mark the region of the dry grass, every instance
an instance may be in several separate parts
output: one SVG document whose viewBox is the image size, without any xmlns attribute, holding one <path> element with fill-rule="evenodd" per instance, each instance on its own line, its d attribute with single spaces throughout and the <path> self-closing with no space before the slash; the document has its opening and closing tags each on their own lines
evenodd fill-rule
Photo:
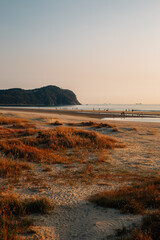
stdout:
<svg viewBox="0 0 160 240">
<path fill-rule="evenodd" d="M 115 139 L 92 131 L 82 130 L 78 130 L 73 128 L 61 127 L 56 127 L 55 129 L 47 130 L 40 130 L 36 136 L 28 137 L 28 138 L 4 140 L 5 141 L 0 142 L 0 149 L 5 155 L 19 159 L 23 159 L 32 162 L 45 163 L 54 164 L 52 163 L 66 164 L 77 163 L 76 167 L 76 171 L 72 172 L 68 164 L 69 168 L 62 171 L 60 175 L 52 175 L 52 178 L 57 181 L 62 181 L 66 183 L 68 181 L 69 184 L 78 183 L 82 183 L 89 184 L 97 181 L 98 180 L 107 180 L 109 175 L 108 172 L 108 168 L 109 164 L 105 162 L 108 156 L 106 151 L 118 147 L 125 147 Z"/>
<path fill-rule="evenodd" d="M 55 126 L 59 126 L 63 125 L 63 123 L 57 120 L 58 121 L 52 122 L 49 124 Z"/>
<path fill-rule="evenodd" d="M 68 156 L 67 157 L 66 152 L 64 152 L 54 151 L 53 149 L 49 148 L 39 148 L 35 146 L 31 146 L 28 142 L 29 141 L 24 141 L 28 143 L 26 144 L 24 143 L 20 140 L 9 140 L 11 141 L 6 141 L 0 142 L 0 150 L 6 155 L 10 157 L 14 157 L 17 159 L 21 159 L 26 160 L 30 162 L 41 163 L 47 163 L 51 164 L 55 163 L 64 164 L 68 163 L 77 162 L 79 161 L 79 158 L 74 156 L 73 157 L 74 153 L 72 155 Z"/>
<path fill-rule="evenodd" d="M 21 220 L 21 223 L 20 221 L 16 221 L 14 217 L 11 214 L 9 219 L 7 216 L 6 218 L 5 214 L 1 214 L 0 219 L 0 239 L 3 240 L 20 240 L 20 238 L 18 234 L 23 232 L 27 230 L 32 224 L 32 222 L 31 221 Z"/>
<path fill-rule="evenodd" d="M 10 118 L 0 117 L 0 123 L 8 127 L 0 127 L 0 134 L 1 138 L 0 145 L 0 150 L 5 154 L 9 156 L 13 156 L 16 158 L 25 159 L 32 162 L 62 163 L 70 163 L 73 161 L 78 161 L 78 157 L 68 156 L 67 157 L 65 151 L 68 149 L 77 149 L 75 150 L 83 149 L 87 152 L 88 150 L 97 152 L 96 151 L 100 149 L 113 149 L 116 147 L 124 147 L 123 144 L 119 143 L 116 139 L 103 135 L 97 133 L 93 131 L 77 130 L 73 128 L 61 127 L 56 127 L 55 129 L 47 130 L 35 130 L 33 125 L 26 121 L 22 119 Z M 53 124 L 58 125 L 62 124 L 57 121 Z M 22 138 L 29 136 L 31 138 Z"/>
<path fill-rule="evenodd" d="M 5 138 L 6 139 L 7 137 L 7 139 L 20 137 L 31 136 L 37 133 L 36 126 L 33 124 L 27 121 L 28 120 L 14 118 L 2 117 L 0 117 L 0 125 L 4 125 L 0 127 L 0 136 L 1 140 Z"/>
<path fill-rule="evenodd" d="M 143 218 L 142 224 L 139 230 L 134 231 L 131 235 L 131 237 L 127 240 L 160 240 L 160 212 L 156 212 L 158 213 L 155 213 L 148 215 Z"/>
<path fill-rule="evenodd" d="M 0 135 L 1 139 L 0 144 L 0 151 L 10 157 L 17 159 L 23 159 L 31 162 L 44 163 L 40 168 L 44 170 L 40 175 L 38 171 L 33 177 L 33 172 L 28 171 L 24 172 L 22 186 L 28 185 L 28 180 L 30 188 L 36 190 L 43 186 L 45 177 L 48 176 L 54 181 L 60 181 L 71 184 L 81 183 L 86 184 L 96 183 L 100 180 L 108 180 L 109 172 L 107 168 L 108 164 L 105 161 L 107 152 L 117 147 L 124 147 L 114 138 L 110 137 L 91 131 L 77 129 L 65 127 L 57 127 L 53 129 L 45 130 L 36 130 L 33 125 L 26 121 L 14 119 L 1 119 L 1 124 L 6 126 L 0 126 Z M 48 213 L 53 207 L 51 203 L 46 199 L 41 199 L 21 200 L 14 196 L 0 196 L 0 212 L 1 216 L 0 221 L 1 226 L 0 233 L 0 239 L 19 239 L 19 233 L 28 230 L 29 223 L 23 223 L 22 218 L 29 214 L 38 213 Z M 8 177 L 9 179 L 14 176 L 21 176 L 24 170 L 29 169 L 29 165 L 13 160 L 4 158 L 0 160 L 0 177 Z M 53 164 L 54 163 L 65 164 L 61 167 L 64 169 L 60 174 L 53 174 L 52 168 L 48 166 L 44 167 L 45 163 Z M 70 167 L 71 163 L 74 163 L 75 169 L 71 169 Z M 53 126 L 61 125 L 56 121 Z M 100 126 L 104 128 L 109 126 Z M 64 168 L 65 166 L 70 168 Z"/>
<path fill-rule="evenodd" d="M 64 170 L 59 174 L 51 175 L 52 178 L 54 182 L 57 181 L 61 184 L 65 184 L 64 185 L 68 184 L 72 185 L 76 185 L 80 183 L 82 184 L 89 185 L 94 183 L 98 183 L 98 181 L 107 180 L 108 180 L 109 176 L 109 171 L 103 166 L 104 167 L 99 166 L 95 166 L 94 164 L 89 163 L 85 162 L 87 163 L 81 165 L 74 170 L 71 168 L 67 168 Z"/>
<path fill-rule="evenodd" d="M 5 125 L 18 124 L 27 123 L 28 121 L 24 119 L 15 118 L 7 117 L 3 116 L 5 117 L 0 117 L 0 125 Z"/>
<path fill-rule="evenodd" d="M 7 138 L 7 139 L 11 138 L 22 137 L 27 136 L 31 136 L 37 133 L 37 130 L 33 129 L 12 129 L 8 128 L 0 127 L 0 133 L 1 141 L 3 138 Z"/>
<path fill-rule="evenodd" d="M 24 136 L 29 136 L 34 134 L 38 131 L 34 130 L 36 129 L 36 126 L 33 124 L 24 119 L 14 118 L 4 117 L 0 117 L 0 125 L 5 125 L 0 127 L 0 137 L 3 138 L 10 138 Z"/>
<path fill-rule="evenodd" d="M 73 185 L 82 184 L 91 185 L 89 184 L 107 185 L 111 183 L 114 184 L 120 183 L 120 182 L 124 184 L 129 183 L 135 183 L 139 184 L 143 181 L 147 181 L 149 174 L 145 175 L 147 174 L 142 175 L 139 173 L 133 173 L 129 171 L 127 171 L 115 170 L 115 167 L 109 159 L 109 156 L 104 153 L 99 152 L 101 153 L 96 152 L 96 153 L 85 155 L 81 157 L 81 161 L 76 160 L 76 164 L 70 164 L 75 162 L 75 159 L 71 161 L 65 165 L 64 164 L 64 169 L 61 170 L 60 174 L 51 174 L 51 176 L 50 176 L 54 182 L 58 182 L 61 184 L 68 184 Z"/>
<path fill-rule="evenodd" d="M 44 166 L 43 169 L 44 172 L 51 172 L 52 170 L 53 169 L 49 166 Z"/>
<path fill-rule="evenodd" d="M 34 199 L 36 198 L 24 200 L 20 200 L 14 195 L 9 195 L 7 196 L 0 196 L 0 210 L 1 212 L 5 212 L 5 215 L 8 216 L 12 213 L 12 215 L 17 216 L 22 216 L 24 215 L 38 213 L 43 214 L 48 213 L 51 209 L 52 211 L 53 207 L 50 201 L 46 198 Z"/>
<path fill-rule="evenodd" d="M 35 128 L 37 127 L 32 123 L 31 124 L 28 120 L 24 119 L 17 118 L 7 117 L 3 116 L 5 117 L 0 117 L 0 125 L 6 125 L 12 128 L 22 129 Z"/>
<path fill-rule="evenodd" d="M 10 135 L 14 134 L 16 132 L 12 129 L 4 128 L 5 127 L 0 127 L 0 136 L 2 137 L 6 136 L 7 137 Z"/>
<path fill-rule="evenodd" d="M 17 196 L 12 195 L 8 195 L 10 196 L 0 196 L 0 239 L 15 240 L 20 239 L 18 235 L 19 234 L 27 230 L 32 225 L 32 221 L 30 220 L 24 219 L 24 217 L 28 214 L 40 213 L 41 214 L 47 213 L 54 208 L 53 207 L 53 206 L 48 199 L 44 198 L 38 199 L 22 200 L 18 200 Z"/>
<path fill-rule="evenodd" d="M 79 148 L 100 149 L 114 149 L 115 145 L 118 141 L 114 138 L 99 134 L 93 131 L 78 130 L 73 128 L 59 127 L 55 128 L 57 129 L 50 130 L 46 130 L 39 132 L 39 134 L 37 138 L 37 145 L 42 144 L 46 147 L 51 148 L 58 151 L 61 150 L 69 148 L 74 148 L 78 147 Z"/>
<path fill-rule="evenodd" d="M 3 157 L 1 157 L 0 160 L 0 177 L 15 177 L 21 175 L 24 170 L 29 170 L 32 168 L 26 163 L 21 163 L 14 161 L 11 159 L 7 159 Z"/>
<path fill-rule="evenodd" d="M 25 123 L 21 122 L 23 123 L 17 123 L 12 125 L 11 128 L 16 129 L 35 129 L 36 127 L 34 124 L 30 123 Z"/>
<path fill-rule="evenodd" d="M 33 162 L 43 163 L 41 167 L 43 171 L 42 175 L 49 176 L 49 179 L 60 184 L 69 184 L 74 185 L 79 184 L 106 184 L 113 181 L 138 182 L 141 184 L 123 188 L 116 191 L 104 192 L 91 197 L 90 201 L 102 206 L 116 208 L 126 213 L 140 214 L 144 214 L 148 209 L 159 208 L 160 204 L 160 178 L 154 178 L 149 181 L 144 177 L 137 174 L 116 170 L 108 159 L 109 150 L 125 147 L 125 145 L 119 142 L 114 138 L 110 137 L 91 131 L 76 129 L 68 127 L 58 127 L 48 130 L 36 130 L 34 126 L 29 122 L 18 119 L 0 118 L 0 124 L 6 125 L 0 128 L 0 150 L 8 156 Z M 18 200 L 15 196 L 11 195 L 7 197 L 0 196 L 0 239 L 14 240 L 19 238 L 18 234 L 28 229 L 30 222 L 21 221 L 26 215 L 36 213 L 48 213 L 53 207 L 51 203 L 46 199 Z M 146 217 L 140 229 L 131 234 L 130 240 L 155 240 L 159 240 L 159 227 L 160 219 L 159 214 Z M 0 177 L 10 177 L 22 175 L 25 169 L 30 169 L 29 165 L 9 159 L 0 158 Z M 114 131 L 118 131 L 115 125 L 92 122 L 82 122 L 78 124 L 69 124 L 70 126 L 89 127 L 93 129 L 100 128 L 109 128 Z M 37 189 L 42 186 L 45 178 L 39 179 L 39 177 L 32 176 L 32 173 L 28 171 L 29 175 L 25 175 L 25 182 L 29 181 L 33 189 Z M 62 169 L 58 174 L 54 174 L 54 169 L 44 163 L 55 163 L 63 164 Z M 63 125 L 58 120 L 51 124 L 56 126 Z M 137 131 L 134 128 L 128 131 Z"/>
<path fill-rule="evenodd" d="M 38 199 L 32 199 L 24 202 L 25 213 L 28 214 L 38 213 L 43 214 L 49 213 L 53 208 L 53 206 L 50 201 L 46 198 L 42 198 Z"/>
<path fill-rule="evenodd" d="M 116 125 L 105 123 L 99 123 L 91 121 L 87 122 L 75 123 L 68 123 L 68 126 L 75 126 L 84 127 L 99 128 L 110 128 L 114 131 L 117 132 L 119 131 L 117 127 L 116 126 Z"/>
<path fill-rule="evenodd" d="M 49 150 L 45 149 L 39 149 L 36 147 L 25 145 L 22 141 L 18 140 L 9 140 L 11 141 L 1 142 L 0 145 L 0 150 L 7 155 L 11 157 L 13 156 L 18 159 L 23 159 L 27 160 L 31 162 L 47 162 L 51 163 L 55 161 L 53 160 L 56 160 L 54 154 L 52 154 Z"/>
<path fill-rule="evenodd" d="M 115 208 L 120 209 L 122 212 L 136 214 L 142 214 L 148 209 L 154 209 L 159 207 L 160 205 L 160 178 L 156 178 L 151 181 L 145 182 L 144 183 L 140 185 L 136 185 L 129 187 L 125 187 L 116 191 L 104 192 L 95 195 L 90 198 L 90 201 L 104 207 Z"/>
<path fill-rule="evenodd" d="M 37 162 L 60 163 L 65 163 L 79 160 L 74 156 L 66 156 L 66 150 L 69 149 L 77 149 L 75 150 L 83 149 L 87 154 L 87 150 L 95 152 L 99 150 L 105 149 L 105 150 L 109 149 L 113 149 L 116 147 L 124 147 L 116 139 L 106 136 L 97 133 L 92 131 L 77 130 L 73 128 L 57 127 L 56 129 L 48 130 L 41 130 L 36 137 L 27 138 L 20 140 L 8 140 L 0 142 L 0 150 L 5 154 L 9 156 L 14 156 L 15 158 L 19 158 L 28 160 L 32 162 Z"/>
</svg>

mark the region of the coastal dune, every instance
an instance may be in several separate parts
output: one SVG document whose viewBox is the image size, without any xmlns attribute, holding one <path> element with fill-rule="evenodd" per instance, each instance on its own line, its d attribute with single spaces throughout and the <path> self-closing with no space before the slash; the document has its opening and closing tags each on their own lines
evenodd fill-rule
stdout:
<svg viewBox="0 0 160 240">
<path fill-rule="evenodd" d="M 30 236 L 23 236 L 24 239 L 52 239 L 56 240 L 81 239 L 115 239 L 117 231 L 124 228 L 131 229 L 140 226 L 142 215 L 122 214 L 119 210 L 107 208 L 107 209 L 97 206 L 89 202 L 89 198 L 96 193 L 104 191 L 115 191 L 137 179 L 141 176 L 155 176 L 159 174 L 160 170 L 160 160 L 159 162 L 160 151 L 159 147 L 160 143 L 160 123 L 127 122 L 103 121 L 99 118 L 99 113 L 85 113 L 82 111 L 63 110 L 15 109 L 2 108 L 1 110 L 1 116 L 6 117 L 24 119 L 31 122 L 36 125 L 37 129 L 41 130 L 56 129 L 55 123 L 60 124 L 65 128 L 72 125 L 77 129 L 88 130 L 114 138 L 120 143 L 119 148 L 109 149 L 107 158 L 103 154 L 98 156 L 99 162 L 95 164 L 95 168 L 104 163 L 112 177 L 108 178 L 103 181 L 98 177 L 88 184 L 81 183 L 75 175 L 78 167 L 78 171 L 83 167 L 83 163 L 57 164 L 49 164 L 45 163 L 39 164 L 32 162 L 30 164 L 34 177 L 31 181 L 26 182 L 23 178 L 21 184 L 7 185 L 1 178 L 1 184 L 6 184 L 7 189 L 21 199 L 25 199 L 47 197 L 55 207 L 49 215 L 33 215 L 34 224 L 31 230 L 36 232 Z M 81 121 L 92 124 L 86 127 L 80 125 Z M 73 174 L 74 181 L 72 185 L 68 173 Z M 98 125 L 103 123 L 107 125 Z M 113 115 L 113 112 L 108 113 Z M 120 112 L 115 113 L 120 115 Z M 66 153 L 71 155 L 71 152 Z M 91 156 L 90 161 L 93 161 Z M 103 126 L 98 128 L 97 126 Z"/>
</svg>

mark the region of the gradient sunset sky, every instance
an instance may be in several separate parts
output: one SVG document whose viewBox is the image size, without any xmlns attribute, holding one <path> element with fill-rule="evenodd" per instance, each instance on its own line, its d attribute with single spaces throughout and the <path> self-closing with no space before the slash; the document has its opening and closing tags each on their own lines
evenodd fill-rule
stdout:
<svg viewBox="0 0 160 240">
<path fill-rule="evenodd" d="M 56 85 L 60 87 L 73 90 L 81 103 L 134 103 L 138 102 L 156 104 L 160 104 L 160 0 L 0 0 L 0 89 L 13 88 L 24 88 L 26 89 L 37 88 L 48 85 Z"/>
</svg>

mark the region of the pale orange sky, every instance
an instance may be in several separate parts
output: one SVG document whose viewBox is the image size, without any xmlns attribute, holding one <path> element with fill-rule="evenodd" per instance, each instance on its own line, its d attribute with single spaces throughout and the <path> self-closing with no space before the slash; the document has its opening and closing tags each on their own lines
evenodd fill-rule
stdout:
<svg viewBox="0 0 160 240">
<path fill-rule="evenodd" d="M 160 104 L 160 30 L 159 26 L 160 20 L 160 0 L 154 0 L 80 0 L 82 1 L 74 0 L 44 0 L 25 1 L 17 0 L 11 2 L 10 0 L 0 1 L 0 30 L 1 34 L 0 43 L 0 89 L 19 87 L 27 89 L 36 88 L 47 85 L 55 85 L 73 90 L 81 103 L 136 103 L 136 102 Z"/>
</svg>

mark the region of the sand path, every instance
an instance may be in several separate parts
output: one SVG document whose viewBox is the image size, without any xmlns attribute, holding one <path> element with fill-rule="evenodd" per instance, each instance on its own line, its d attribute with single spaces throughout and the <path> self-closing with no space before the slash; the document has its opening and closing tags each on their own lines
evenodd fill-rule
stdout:
<svg viewBox="0 0 160 240">
<path fill-rule="evenodd" d="M 88 202 L 87 199 L 90 196 L 100 191 L 112 189 L 119 186 L 114 186 L 114 185 L 103 187 L 105 186 L 90 185 L 92 186 L 82 186 L 76 187 L 55 185 L 49 190 L 39 195 L 42 196 L 46 196 L 50 198 L 53 203 L 55 207 L 51 214 L 48 215 L 34 216 L 34 222 L 35 227 L 32 228 L 37 232 L 33 239 L 40 239 L 67 240 L 71 240 L 75 239 L 80 240 L 90 240 L 115 239 L 116 230 L 121 229 L 124 227 L 133 227 L 133 223 L 137 225 L 141 222 L 141 216 L 138 216 L 122 214 L 117 210 L 111 209 L 105 209 L 94 205 Z"/>
</svg>

